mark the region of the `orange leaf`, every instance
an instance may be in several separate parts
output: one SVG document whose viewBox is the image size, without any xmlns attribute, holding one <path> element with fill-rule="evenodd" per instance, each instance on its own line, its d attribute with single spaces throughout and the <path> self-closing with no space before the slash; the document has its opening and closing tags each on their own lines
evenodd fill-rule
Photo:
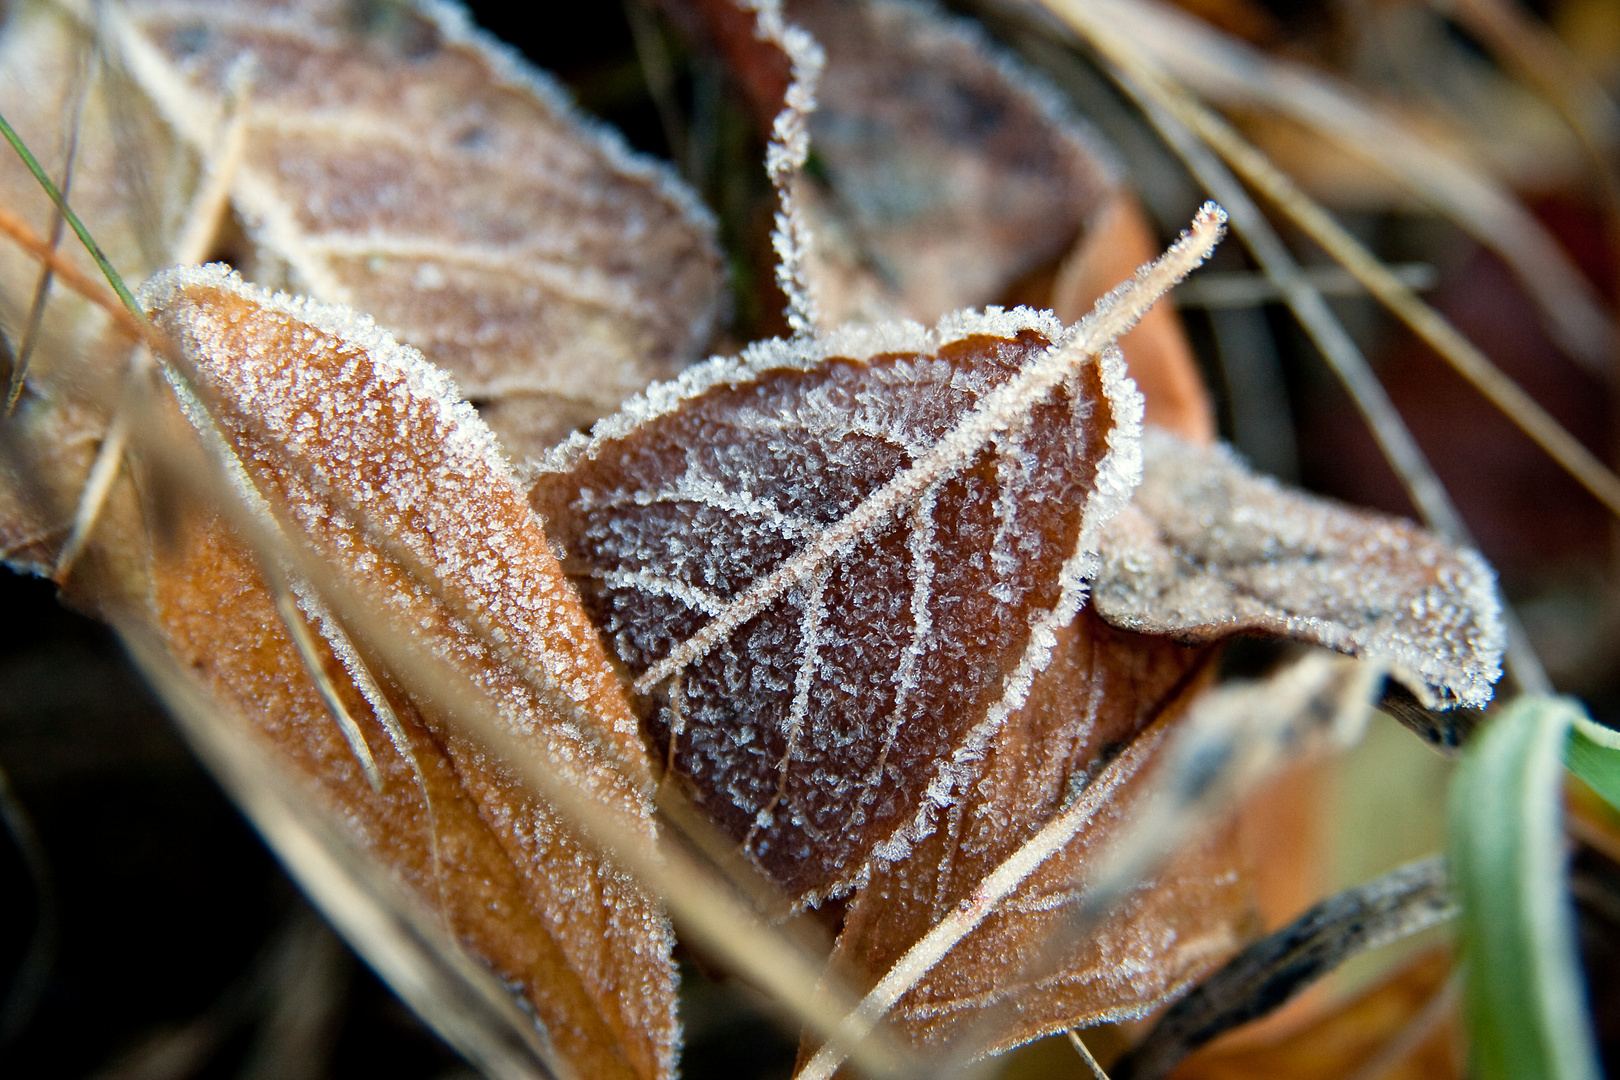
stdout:
<svg viewBox="0 0 1620 1080">
<path fill-rule="evenodd" d="M 269 294 L 215 268 L 172 271 L 153 280 L 141 295 L 194 368 L 240 463 L 243 491 L 364 600 L 370 616 L 404 627 L 492 701 L 507 724 L 593 799 L 651 832 L 650 776 L 637 727 L 592 630 L 490 434 L 443 374 L 371 324 L 343 310 Z M 583 1033 L 575 1040 L 585 1060 L 620 1055 L 638 1077 L 664 1076 L 672 1069 L 675 1036 L 671 934 L 658 908 L 464 734 L 436 700 L 413 699 L 427 760 L 455 776 L 458 804 L 474 810 L 490 835 L 485 841 L 463 810 L 461 834 L 429 835 L 427 847 L 494 846 L 514 869 L 504 875 L 525 901 L 484 940 L 509 945 L 538 923 L 551 941 L 487 958 L 498 967 L 526 976 L 525 952 L 551 952 L 551 980 L 531 982 L 528 993 L 549 1030 L 609 1031 L 606 1043 Z M 295 694 L 306 711 L 294 723 L 315 724 L 309 684 L 283 642 L 251 632 L 270 601 L 241 582 L 211 586 L 211 561 L 184 560 L 159 579 L 159 606 L 172 644 L 226 701 L 273 733 L 291 718 L 276 701 Z M 352 646 L 342 624 L 366 627 L 318 602 L 319 583 L 298 588 L 308 622 L 327 639 L 347 681 L 379 721 L 397 696 L 370 680 L 363 637 Z M 485 902 L 486 879 L 471 866 L 468 873 L 415 882 L 428 898 L 465 891 L 457 906 Z M 334 803 L 383 809 L 362 790 L 352 769 L 312 775 L 345 791 Z M 418 830 L 381 830 L 366 838 L 374 849 L 424 847 Z M 224 636 L 257 647 L 217 649 Z M 581 993 L 596 1016 L 576 1016 Z"/>
</svg>

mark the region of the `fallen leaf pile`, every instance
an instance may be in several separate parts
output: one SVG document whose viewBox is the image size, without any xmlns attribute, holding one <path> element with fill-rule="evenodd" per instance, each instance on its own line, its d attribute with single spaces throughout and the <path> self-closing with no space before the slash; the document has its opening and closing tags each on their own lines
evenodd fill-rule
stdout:
<svg viewBox="0 0 1620 1080">
<path fill-rule="evenodd" d="M 796 906 L 845 904 L 830 968 L 864 992 L 1063 814 L 1073 831 L 904 988 L 893 1016 L 915 1047 L 987 1055 L 1061 1028 L 1147 1013 L 1234 953 L 1253 929 L 1248 886 L 1231 835 L 1216 829 L 1141 881 L 1092 934 L 1060 937 L 1096 859 L 1135 819 L 1175 720 L 1212 681 L 1220 641 L 1244 631 L 1321 644 L 1386 663 L 1428 705 L 1483 704 L 1499 669 L 1501 626 L 1486 565 L 1404 523 L 1328 505 L 1248 474 L 1230 455 L 1143 430 L 1144 403 L 1115 342 L 1216 243 L 1219 210 L 1074 326 L 1030 308 L 955 311 L 929 328 L 891 315 L 973 304 L 1062 254 L 1110 179 L 1043 99 L 962 35 L 899 5 L 807 4 L 833 61 L 860 76 L 824 84 L 825 190 L 784 182 L 785 211 L 856 238 L 841 269 L 824 252 L 789 289 L 842 283 L 866 322 L 763 343 L 672 375 L 710 336 L 720 279 L 706 214 L 667 176 L 578 119 L 547 85 L 439 8 L 389 7 L 356 24 L 340 4 L 309 3 L 272 17 L 255 7 L 107 6 L 107 79 L 86 93 L 76 197 L 113 258 L 141 277 L 176 255 L 228 254 L 239 264 L 158 272 L 141 291 L 171 398 L 92 305 L 53 303 L 4 437 L 0 540 L 12 566 L 55 575 L 76 600 L 154 631 L 190 678 L 382 866 L 527 1002 L 563 1068 L 585 1076 L 669 1077 L 678 1055 L 672 931 L 655 898 L 471 734 L 450 703 L 386 646 L 401 634 L 486 700 L 502 724 L 587 800 L 652 842 L 667 826 L 652 809 L 658 784 L 686 799 Z M 0 109 L 46 148 L 92 30 L 65 7 L 21 5 L 0 42 Z M 189 431 L 213 457 L 214 483 L 187 494 L 162 432 Z M 5 323 L 24 321 L 38 268 L 9 250 L 0 266 Z M 98 388 L 125 373 L 150 410 L 123 445 L 102 434 L 121 406 Z M 8 163 L 0 181 L 36 234 L 51 231 L 51 210 Z M 111 151 L 123 108 L 160 132 L 133 164 Z M 131 167 L 166 199 L 144 220 L 111 195 Z M 622 410 L 549 450 L 524 492 L 511 466 L 640 391 Z M 99 452 L 116 479 L 97 515 L 79 501 Z M 80 565 L 56 563 L 74 529 L 93 538 Z M 927 133 L 909 164 L 889 152 L 911 130 Z M 963 220 L 961 248 L 935 242 Z"/>
</svg>

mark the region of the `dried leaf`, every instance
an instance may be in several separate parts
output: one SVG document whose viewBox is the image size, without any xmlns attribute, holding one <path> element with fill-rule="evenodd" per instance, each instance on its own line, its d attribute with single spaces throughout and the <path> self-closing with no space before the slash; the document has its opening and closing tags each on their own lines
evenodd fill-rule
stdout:
<svg viewBox="0 0 1620 1080">
<path fill-rule="evenodd" d="M 1240 632 L 1261 632 L 1308 641 L 1383 662 L 1426 705 L 1484 705 L 1500 672 L 1503 634 L 1493 572 L 1475 552 L 1454 548 L 1411 524 L 1289 491 L 1273 480 L 1251 474 L 1225 449 L 1199 451 L 1162 432 L 1150 431 L 1144 441 L 1144 479 L 1130 506 L 1103 533 L 1103 565 L 1094 590 L 1096 611 L 1116 627 L 1206 642 Z"/>
<path fill-rule="evenodd" d="M 269 294 L 213 267 L 162 274 L 142 292 L 159 328 L 172 335 L 214 400 L 219 424 L 242 462 L 245 488 L 376 611 L 407 627 L 497 704 L 503 719 L 593 799 L 651 833 L 650 775 L 634 719 L 585 617 L 490 434 L 443 374 L 369 322 L 341 309 Z M 199 679 L 289 749 L 337 810 L 353 816 L 372 849 L 388 856 L 455 928 L 488 949 L 496 968 L 522 981 L 553 1039 L 587 1076 L 609 1066 L 645 1078 L 670 1073 L 675 1039 L 671 935 L 658 907 L 457 730 L 433 700 L 402 701 L 399 689 L 371 682 L 362 652 L 305 589 L 304 610 L 332 647 L 324 665 L 345 677 L 351 711 L 370 718 L 371 744 L 390 710 L 411 723 L 409 745 L 394 747 L 392 784 L 373 797 L 351 762 L 335 760 L 331 724 L 286 637 L 264 632 L 275 606 L 234 543 L 205 525 L 189 533 L 179 556 L 159 562 L 157 601 L 163 633 Z M 431 769 L 451 791 L 441 802 L 424 778 Z M 424 809 L 428 833 L 406 823 Z"/>
<path fill-rule="evenodd" d="M 465 949 L 492 965 L 502 980 L 521 989 L 560 1056 L 586 1075 L 644 1077 L 658 1073 L 632 1067 L 599 1001 L 595 1002 L 562 943 L 571 935 L 544 918 L 533 889 L 442 744 L 399 691 L 387 696 L 409 741 L 397 748 L 364 699 L 342 675 L 342 665 L 324 644 L 321 663 L 341 683 L 345 706 L 357 719 L 383 778 L 382 791 L 373 792 L 304 668 L 251 556 L 216 521 L 188 521 L 154 569 L 163 642 L 215 705 L 215 723 L 233 716 L 253 735 L 259 752 L 288 765 L 303 784 L 301 792 L 346 825 L 357 845 L 379 859 Z M 533 808 L 513 807 L 523 817 Z"/>
<path fill-rule="evenodd" d="M 131 208 L 117 181 L 133 167 L 152 175 L 165 200 L 161 230 L 137 230 L 145 258 L 115 262 L 136 279 L 164 264 L 226 254 L 252 280 L 359 307 L 453 372 L 465 393 L 480 402 L 514 454 L 536 454 L 615 407 L 654 378 L 669 376 L 697 355 L 711 333 L 723 287 L 710 217 L 664 167 L 629 153 L 616 136 L 577 115 L 556 86 L 473 29 L 451 8 L 403 3 L 360 8 L 335 0 L 309 0 L 274 10 L 249 2 L 197 7 L 163 2 L 106 5 L 98 24 L 111 65 L 129 82 L 117 111 L 177 133 L 178 139 L 135 140 L 133 163 L 113 155 L 121 125 L 85 130 L 87 154 L 77 185 L 92 229 L 120 243 Z M 63 67 L 89 44 L 90 28 L 32 8 L 7 34 L 12 49 L 32 55 L 29 67 Z M 64 99 L 29 87 L 20 101 L 7 95 L 0 106 L 53 137 Z M 224 201 L 245 232 L 233 239 Z"/>
<path fill-rule="evenodd" d="M 969 800 L 949 811 L 945 826 L 923 839 L 905 862 L 878 866 L 851 904 L 834 955 L 834 968 L 869 986 L 938 923 L 974 903 L 989 874 L 1018 851 L 1044 823 L 1082 808 L 1087 816 L 1069 839 L 893 1005 L 892 1015 L 919 1044 L 973 1056 L 996 1053 L 1066 1027 L 1141 1016 L 1235 952 L 1253 919 L 1230 831 L 1203 838 L 1143 880 L 1102 924 L 1060 948 L 1047 942 L 1065 929 L 1077 897 L 1091 885 L 1100 855 L 1128 822 L 1137 818 L 1163 756 L 1166 734 L 1191 700 L 1209 686 L 1215 652 L 1114 630 L 1086 610 L 1060 636 L 1051 664 L 1035 683 L 1028 705 L 985 755 Z M 979 1018 L 978 1013 L 1005 999 L 1017 1005 Z"/>
<path fill-rule="evenodd" d="M 556 453 L 530 495 L 604 635 L 656 704 L 648 721 L 674 772 L 694 782 L 704 806 L 760 866 L 795 893 L 811 900 L 846 891 L 861 879 L 871 852 L 899 859 L 973 783 L 976 762 L 1018 709 L 1082 598 L 1092 533 L 1129 489 L 1138 400 L 1113 355 L 1094 362 L 1052 343 L 1064 335 L 1054 319 L 1024 310 L 955 317 L 929 333 L 911 323 L 829 342 L 757 346 L 738 361 L 714 360 Z M 1029 392 L 1029 373 L 1045 369 L 1057 385 L 1045 401 Z M 906 486 L 904 502 L 889 496 L 896 482 Z"/>
<path fill-rule="evenodd" d="M 1209 651 L 1135 638 L 1079 613 L 1095 530 L 1129 489 L 1140 403 L 1114 350 L 1091 356 L 1125 326 L 1107 306 L 1072 332 L 1029 310 L 952 315 L 932 331 L 904 323 L 812 341 L 756 346 L 740 360 L 713 360 L 556 451 L 530 492 L 589 608 L 647 700 L 648 723 L 670 766 L 665 782 L 683 783 L 749 858 L 807 904 L 862 886 L 845 932 L 860 978 L 880 971 L 1102 770 L 1107 775 L 1083 797 L 1100 827 L 1073 846 L 1083 851 L 1122 805 L 1110 798 L 1139 771 L 1158 739 L 1131 740 L 1195 686 Z M 1048 1030 L 1084 1013 L 1138 1009 L 1231 950 L 1235 881 L 1221 855 L 1143 897 L 1098 947 L 1082 946 L 1083 974 L 1063 979 L 1033 1022 Z M 1009 949 L 998 918 L 950 967 L 917 1017 L 948 1026 L 1006 989 L 993 983 L 964 994 L 949 978 Z M 1005 915 L 1015 947 L 1034 947 L 1058 893 L 1072 891 L 1073 860 L 1031 876 L 1029 908 Z M 1190 240 L 1134 286 L 1179 272 L 1209 238 Z M 1123 954 L 1148 970 L 1139 980 L 1114 970 Z M 1135 315 L 1144 298 L 1124 289 L 1114 303 Z M 1030 1037 L 1023 1029 L 991 1037 L 1003 1046 Z"/>
<path fill-rule="evenodd" d="M 798 0 L 787 5 L 787 15 L 815 35 L 828 57 L 810 130 L 824 186 L 811 206 L 820 266 L 813 279 L 828 326 L 853 318 L 907 317 L 927 322 L 955 309 L 998 301 L 1012 283 L 1061 255 L 1117 185 L 1111 160 L 1095 135 L 1077 122 L 1056 94 L 984 37 L 975 25 L 917 5 L 869 0 Z M 1157 251 L 1148 251 L 1125 267 L 1125 276 Z"/>
<path fill-rule="evenodd" d="M 929 324 L 950 311 L 1001 301 L 1012 283 L 1060 257 L 1117 184 L 1111 158 L 1096 136 L 1071 116 L 1059 97 L 973 25 L 921 5 L 883 0 L 796 0 L 783 6 L 785 17 L 812 34 L 825 53 L 825 68 L 815 88 L 816 108 L 808 124 L 817 167 L 793 187 L 813 236 L 807 268 L 824 327 L 908 317 Z M 715 44 L 755 105 L 761 129 L 769 130 L 788 84 L 786 60 L 773 44 L 744 29 L 751 19 L 726 0 L 665 0 L 664 6 L 689 33 Z M 1125 266 L 1126 275 L 1156 250 Z"/>
</svg>

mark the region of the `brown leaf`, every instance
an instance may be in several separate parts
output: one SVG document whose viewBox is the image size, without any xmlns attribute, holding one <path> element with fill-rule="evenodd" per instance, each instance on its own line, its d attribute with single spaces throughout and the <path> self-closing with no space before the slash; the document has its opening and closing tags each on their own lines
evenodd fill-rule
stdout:
<svg viewBox="0 0 1620 1080">
<path fill-rule="evenodd" d="M 556 453 L 530 495 L 607 640 L 653 700 L 648 722 L 675 773 L 691 780 L 704 807 L 766 872 L 809 901 L 847 891 L 865 877 L 869 857 L 899 860 L 973 787 L 984 755 L 1019 709 L 1083 597 L 1092 534 L 1126 490 L 1139 401 L 1109 355 L 1096 362 L 1052 345 L 1063 333 L 1049 317 L 1024 310 L 952 319 L 930 334 L 907 325 L 833 342 L 757 346 L 740 361 L 712 361 Z M 1029 394 L 1029 374 L 1057 364 L 1056 385 L 1044 401 Z M 889 497 L 897 480 L 906 487 L 904 501 Z"/>
<path fill-rule="evenodd" d="M 244 489 L 340 579 L 369 601 L 367 609 L 409 631 L 492 700 L 508 725 L 594 800 L 651 833 L 650 776 L 637 727 L 588 623 L 487 428 L 455 396 L 449 378 L 370 323 L 344 310 L 266 293 L 215 268 L 166 272 L 142 291 L 157 326 L 171 335 L 200 377 L 221 429 L 242 463 Z M 582 1063 L 618 1058 L 631 1076 L 660 1077 L 672 1069 L 675 1034 L 671 935 L 658 907 L 457 729 L 438 701 L 419 697 L 398 711 L 415 720 L 406 765 L 447 776 L 449 833 L 433 829 L 438 801 L 428 810 L 429 835 L 398 825 L 417 795 L 398 785 L 373 798 L 357 770 L 296 753 L 327 718 L 285 637 L 252 630 L 274 625 L 273 604 L 231 543 L 205 526 L 192 534 L 186 556 L 164 565 L 158 579 L 158 611 L 171 646 L 220 697 L 291 749 L 337 811 L 351 811 L 371 848 L 420 866 L 424 850 L 458 852 L 427 881 L 418 869 L 413 884 L 453 923 L 463 907 L 490 904 L 489 889 L 508 899 L 474 922 L 496 968 L 521 978 L 554 1040 L 566 1029 Z M 372 683 L 363 654 L 318 598 L 318 584 L 298 589 L 308 621 L 329 643 L 350 697 L 380 722 L 399 696 Z M 491 877 L 486 865 L 498 852 L 508 867 Z M 528 942 L 538 923 L 548 941 Z"/>
<path fill-rule="evenodd" d="M 104 42 L 115 85 L 91 96 L 123 95 L 90 111 L 74 193 L 79 208 L 125 274 L 135 280 L 166 264 L 226 256 L 252 280 L 359 307 L 453 372 L 465 393 L 482 404 L 512 453 L 537 454 L 696 357 L 708 341 L 723 291 L 711 218 L 664 167 L 630 153 L 616 136 L 578 115 L 555 84 L 496 47 L 447 7 L 401 4 L 361 8 L 335 0 L 305 0 L 286 9 L 241 1 L 199 9 L 161 1 L 107 6 Z M 11 50 L 24 55 L 18 74 L 44 67 L 52 76 L 44 92 L 23 83 L 0 103 L 38 146 L 54 146 L 68 101 L 69 72 L 90 33 L 65 16 L 32 12 L 7 32 Z M 137 171 L 164 201 L 144 218 L 123 180 Z M 10 168 L 4 186 L 38 206 L 31 179 Z M 127 116 L 175 135 L 147 140 Z M 241 227 L 219 219 L 225 202 Z"/>
<path fill-rule="evenodd" d="M 1115 186 L 1114 168 L 1096 136 L 1072 119 L 1058 97 L 973 25 L 919 5 L 878 0 L 796 0 L 783 6 L 786 18 L 812 33 L 827 55 L 809 125 L 817 169 L 794 188 L 815 236 L 808 269 L 824 326 L 910 317 L 929 324 L 950 311 L 998 302 L 1013 282 L 1061 256 Z M 715 44 L 755 105 L 762 130 L 768 130 L 784 98 L 787 67 L 776 47 L 753 36 L 750 17 L 724 0 L 664 0 L 682 27 Z M 1124 268 L 1128 274 L 1155 249 Z"/>
<path fill-rule="evenodd" d="M 1054 952 L 1045 943 L 1064 928 L 1068 912 L 1103 849 L 1135 812 L 1170 725 L 1191 700 L 1209 685 L 1215 651 L 1117 631 L 1084 610 L 1064 632 L 1028 703 L 987 754 L 971 800 L 952 810 L 947 827 L 925 838 L 907 861 L 877 868 L 851 904 L 834 956 L 835 968 L 865 986 L 892 967 L 928 930 L 971 900 L 987 876 L 1026 843 L 1041 825 L 1087 799 L 1096 805 L 1083 827 L 898 1001 L 892 1014 L 919 1044 L 975 1055 L 996 1053 L 1063 1028 L 1140 1016 L 1227 958 L 1241 943 L 1253 916 L 1229 829 L 1193 845 L 1139 886 L 1101 926 Z M 979 1018 L 976 1013 L 1005 998 L 1017 1005 Z"/>
<path fill-rule="evenodd" d="M 851 316 L 904 317 L 930 321 L 949 311 L 996 301 L 1014 281 L 1061 255 L 1116 186 L 1113 170 L 1095 135 L 1076 123 L 1058 97 L 968 23 L 916 5 L 862 0 L 798 0 L 787 5 L 787 16 L 812 32 L 828 54 L 810 134 L 828 187 L 813 226 L 826 237 L 819 253 L 832 264 L 813 280 L 829 326 Z M 852 294 L 836 305 L 828 295 L 836 281 Z M 1112 284 L 1158 253 L 1155 249 L 1134 260 Z"/>
<path fill-rule="evenodd" d="M 1190 641 L 1212 641 L 1240 632 L 1261 632 L 1319 644 L 1384 663 L 1426 705 L 1485 705 L 1500 674 L 1503 634 L 1493 572 L 1475 552 L 1453 547 L 1409 523 L 1288 490 L 1274 480 L 1251 474 L 1224 447 L 1198 451 L 1165 432 L 1150 431 L 1144 441 L 1144 479 L 1130 506 L 1105 529 L 1102 567 L 1094 591 L 1096 611 L 1113 626 Z"/>
<path fill-rule="evenodd" d="M 544 821 L 540 808 L 497 798 L 481 806 L 450 753 L 398 690 L 387 695 L 409 741 L 397 748 L 327 646 L 321 648 L 323 667 L 340 683 L 347 708 L 358 720 L 384 780 L 381 792 L 373 791 L 311 682 L 250 555 L 215 522 L 198 517 L 182 525 L 178 544 L 163 551 L 154 569 L 158 611 L 165 643 L 217 706 L 219 723 L 233 718 L 255 733 L 267 757 L 292 767 L 307 792 L 442 920 L 445 929 L 525 995 L 560 1054 L 584 1075 L 629 1078 L 661 1075 L 653 1063 L 658 1051 L 646 1038 L 624 1029 L 593 995 L 566 946 L 600 929 L 601 915 L 577 911 L 588 919 L 568 929 L 553 922 L 524 869 L 489 818 L 505 804 L 519 816 Z M 655 941 L 661 931 L 655 916 L 646 928 Z M 656 996 L 636 987 L 644 1001 Z"/>
</svg>

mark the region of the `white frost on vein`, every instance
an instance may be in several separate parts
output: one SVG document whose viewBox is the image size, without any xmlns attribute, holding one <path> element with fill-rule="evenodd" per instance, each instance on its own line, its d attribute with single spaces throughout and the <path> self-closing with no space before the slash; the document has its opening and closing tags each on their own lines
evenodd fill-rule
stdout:
<svg viewBox="0 0 1620 1080">
<path fill-rule="evenodd" d="M 1058 631 L 1068 626 L 1085 603 L 1088 583 L 1101 565 L 1098 551 L 1102 530 L 1128 502 L 1142 475 L 1141 437 L 1145 401 L 1126 371 L 1124 359 L 1117 347 L 1109 346 L 1099 357 L 1104 392 L 1115 417 L 1107 436 L 1108 450 L 1098 467 L 1094 488 L 1088 497 L 1074 551 L 1065 562 L 1060 573 L 1060 596 L 1054 607 L 1031 614 L 1030 637 L 1015 669 L 1006 677 L 1001 695 L 948 758 L 939 764 L 914 818 L 874 849 L 874 858 L 890 862 L 906 857 L 914 843 L 930 833 L 937 813 L 960 802 L 962 787 L 973 779 L 976 766 L 1008 717 L 1022 707 L 1035 680 L 1049 662 Z"/>
<path fill-rule="evenodd" d="M 633 687 L 642 694 L 696 660 L 792 586 L 826 563 L 845 558 L 860 539 L 887 524 L 896 512 L 934 485 L 955 476 L 995 434 L 1017 427 L 1042 400 L 1100 351 L 1105 353 L 1159 298 L 1206 258 L 1224 231 L 1225 214 L 1212 204 L 1204 206 L 1194 224 L 1163 257 L 1138 271 L 1136 277 L 1112 292 L 1068 334 L 1009 381 L 986 393 L 972 410 L 929 451 L 805 547 L 739 596 L 727 614 L 714 620 L 639 677 Z M 1099 472 L 1100 507 L 1112 506 L 1115 512 L 1129 498 L 1130 488 L 1119 485 L 1140 475 L 1138 455 L 1136 472 L 1117 466 Z M 965 328 L 971 333 L 1002 324 L 1009 314 L 993 308 L 981 317 L 958 313 L 941 321 L 942 327 Z M 1121 371 L 1116 383 L 1135 389 Z"/>
</svg>

